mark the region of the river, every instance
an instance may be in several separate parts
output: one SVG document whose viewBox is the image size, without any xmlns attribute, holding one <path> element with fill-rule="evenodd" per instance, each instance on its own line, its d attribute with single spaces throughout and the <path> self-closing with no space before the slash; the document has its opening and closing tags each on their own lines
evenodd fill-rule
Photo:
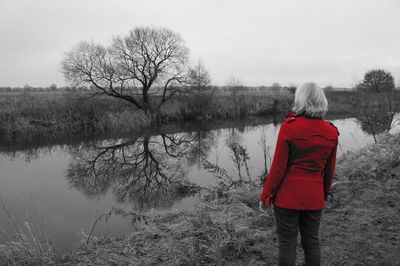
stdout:
<svg viewBox="0 0 400 266">
<path fill-rule="evenodd" d="M 189 210 L 197 201 L 197 197 L 183 192 L 176 184 L 181 182 L 210 186 L 230 178 L 259 178 L 266 166 L 269 167 L 280 125 L 272 120 L 255 123 L 218 124 L 211 127 L 185 126 L 173 133 L 160 131 L 146 136 L 137 136 L 86 142 L 48 146 L 42 148 L 0 152 L 0 196 L 3 205 L 0 210 L 0 241 L 5 241 L 11 236 L 15 225 L 26 230 L 28 224 L 35 235 L 50 240 L 59 251 L 71 250 L 89 231 L 96 218 L 113 208 L 121 208 L 125 210 L 162 209 L 176 209 Z M 373 137 L 362 130 L 360 123 L 354 118 L 331 119 L 340 131 L 338 157 L 348 151 L 358 149 L 373 141 Z M 122 218 L 112 217 L 106 222 L 99 222 L 95 229 L 94 235 L 129 236 L 130 226 Z M 220 179 L 209 171 L 218 169 L 225 171 Z M 263 149 L 267 152 L 265 161 Z M 7 217 L 6 209 L 12 218 Z"/>
</svg>

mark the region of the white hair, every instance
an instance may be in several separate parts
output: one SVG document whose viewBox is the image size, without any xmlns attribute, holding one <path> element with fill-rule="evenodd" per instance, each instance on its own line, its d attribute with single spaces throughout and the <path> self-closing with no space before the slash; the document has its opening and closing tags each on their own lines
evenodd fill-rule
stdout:
<svg viewBox="0 0 400 266">
<path fill-rule="evenodd" d="M 298 114 L 303 114 L 310 117 L 315 118 L 322 118 L 328 110 L 328 103 L 325 95 L 322 89 L 313 82 L 309 82 L 302 85 L 296 89 L 295 96 L 294 106 L 293 110 Z"/>
</svg>

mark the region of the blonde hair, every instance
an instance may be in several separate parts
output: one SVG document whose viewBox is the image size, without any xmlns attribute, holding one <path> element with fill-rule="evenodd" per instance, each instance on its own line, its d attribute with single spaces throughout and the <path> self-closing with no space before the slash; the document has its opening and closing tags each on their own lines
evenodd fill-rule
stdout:
<svg viewBox="0 0 400 266">
<path fill-rule="evenodd" d="M 309 82 L 302 85 L 296 89 L 295 96 L 294 106 L 293 110 L 298 114 L 303 114 L 310 117 L 315 118 L 322 118 L 328 110 L 328 103 L 325 95 L 322 89 L 313 82 Z"/>
</svg>

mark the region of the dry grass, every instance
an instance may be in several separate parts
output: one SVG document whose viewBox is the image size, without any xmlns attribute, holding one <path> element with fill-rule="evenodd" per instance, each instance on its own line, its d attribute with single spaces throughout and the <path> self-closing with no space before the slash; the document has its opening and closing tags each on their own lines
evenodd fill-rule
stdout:
<svg viewBox="0 0 400 266">
<path fill-rule="evenodd" d="M 22 224 L 18 224 L 0 197 L 0 207 L 2 210 L 2 217 L 8 221 L 12 230 L 7 230 L 1 227 L 0 237 L 2 244 L 0 244 L 0 265 L 46 265 L 53 264 L 56 254 L 53 246 L 46 235 L 32 223 L 26 221 Z"/>
<path fill-rule="evenodd" d="M 152 122 L 139 110 L 132 105 L 124 101 L 104 96 L 92 97 L 86 93 L 24 93 L 6 93 L 0 95 L 0 140 L 5 143 L 19 143 L 36 142 L 42 139 L 50 140 L 71 138 L 72 136 L 93 137 L 112 133 L 119 134 L 130 132 L 139 132 L 152 126 Z M 291 109 L 294 96 L 288 93 L 268 92 L 253 93 L 249 92 L 241 92 L 234 96 L 230 93 L 222 92 L 206 92 L 201 94 L 183 95 L 177 96 L 162 106 L 160 115 L 156 119 L 159 124 L 167 123 L 171 121 L 188 121 L 192 120 L 205 121 L 220 119 L 243 119 L 258 116 L 270 116 L 287 113 Z M 331 113 L 348 114 L 353 111 L 356 98 L 353 92 L 332 92 L 327 95 L 329 99 Z M 157 101 L 157 96 L 153 96 L 152 101 Z"/>
<path fill-rule="evenodd" d="M 42 139 L 50 140 L 57 139 L 64 139 L 77 135 L 84 137 L 90 137 L 113 133 L 120 134 L 130 132 L 139 132 L 152 126 L 152 122 L 165 123 L 172 121 L 179 121 L 198 120 L 205 121 L 215 119 L 242 119 L 246 117 L 261 115 L 270 115 L 289 111 L 293 95 L 264 93 L 260 94 L 240 94 L 234 99 L 228 94 L 208 94 L 179 96 L 166 103 L 156 121 L 150 121 L 146 115 L 131 104 L 105 96 L 101 97 L 91 97 L 87 94 L 73 93 L 47 93 L 21 93 L 19 94 L 3 94 L 0 98 L 0 140 L 5 143 L 24 143 L 38 141 Z M 153 96 L 153 101 L 157 101 L 157 96 Z"/>
<path fill-rule="evenodd" d="M 325 211 L 321 229 L 322 247 L 325 265 L 400 265 L 400 206 L 399 202 L 400 196 L 400 175 L 394 179 L 389 179 L 384 181 L 372 180 L 366 181 L 354 180 L 354 182 L 347 182 L 338 183 L 335 189 L 335 200 Z"/>
<path fill-rule="evenodd" d="M 258 195 L 258 190 L 250 190 L 243 187 L 238 190 L 230 191 L 224 195 L 215 190 L 203 191 L 201 195 L 202 201 L 191 211 L 184 212 L 180 211 L 169 211 L 165 212 L 151 211 L 145 214 L 131 214 L 133 229 L 132 235 L 126 239 L 118 241 L 99 239 L 83 246 L 79 253 L 74 259 L 74 264 L 107 265 L 115 263 L 117 265 L 129 264 L 142 265 L 198 265 L 202 264 L 223 265 L 228 262 L 235 264 L 250 264 L 260 261 L 266 261 L 271 263 L 274 261 L 273 246 L 276 240 L 272 226 L 274 222 L 272 216 L 260 214 L 257 210 L 257 202 L 252 199 Z M 270 239 L 269 243 L 266 239 Z"/>
<path fill-rule="evenodd" d="M 400 138 L 398 134 L 394 136 L 388 134 L 384 135 L 381 135 L 377 143 L 372 144 L 360 149 L 356 152 L 349 152 L 340 158 L 338 161 L 336 172 L 342 181 L 355 180 L 360 182 L 369 180 L 382 181 L 396 177 L 400 170 Z"/>
</svg>

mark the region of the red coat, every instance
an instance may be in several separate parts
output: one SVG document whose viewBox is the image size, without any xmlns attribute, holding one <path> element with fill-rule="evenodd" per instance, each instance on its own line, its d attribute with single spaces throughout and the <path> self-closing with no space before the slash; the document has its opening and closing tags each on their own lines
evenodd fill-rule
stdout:
<svg viewBox="0 0 400 266">
<path fill-rule="evenodd" d="M 339 132 L 335 126 L 321 119 L 314 119 L 303 116 L 294 116 L 292 112 L 282 125 L 279 132 L 273 161 L 260 198 L 264 203 L 269 195 L 279 187 L 274 200 L 273 204 L 279 207 L 302 210 L 322 210 L 325 206 L 325 196 L 332 193 L 331 186 L 334 173 Z"/>
</svg>

